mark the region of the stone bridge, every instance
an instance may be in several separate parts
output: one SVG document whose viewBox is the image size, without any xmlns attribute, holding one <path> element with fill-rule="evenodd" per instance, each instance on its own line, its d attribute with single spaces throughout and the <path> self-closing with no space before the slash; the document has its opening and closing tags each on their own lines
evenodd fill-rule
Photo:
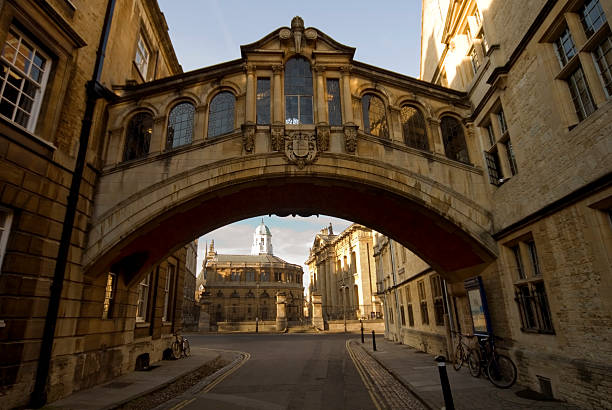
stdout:
<svg viewBox="0 0 612 410">
<path fill-rule="evenodd" d="M 452 282 L 478 273 L 496 257 L 496 244 L 492 238 L 488 176 L 483 170 L 482 151 L 469 122 L 471 110 L 464 94 L 352 60 L 355 49 L 340 44 L 315 28 L 305 28 L 295 18 L 291 28 L 284 26 L 255 43 L 241 47 L 243 58 L 169 78 L 123 89 L 121 97 L 109 107 L 103 171 L 99 177 L 84 264 L 92 276 L 111 270 L 127 275 L 127 281 L 133 283 L 143 271 L 186 242 L 209 231 L 241 219 L 261 214 L 298 215 L 328 214 L 361 223 L 385 234 L 407 246 Z"/>
</svg>

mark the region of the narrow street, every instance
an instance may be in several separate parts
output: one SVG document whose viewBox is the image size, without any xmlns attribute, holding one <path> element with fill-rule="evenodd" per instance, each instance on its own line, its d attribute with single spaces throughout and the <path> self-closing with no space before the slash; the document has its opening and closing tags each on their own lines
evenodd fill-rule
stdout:
<svg viewBox="0 0 612 410">
<path fill-rule="evenodd" d="M 207 408 L 228 409 L 376 409 L 347 351 L 345 335 L 285 334 L 280 335 L 260 334 L 235 334 L 231 335 L 194 335 L 189 338 L 193 350 L 202 347 L 218 349 L 244 351 L 250 354 L 250 358 L 239 368 L 209 391 L 201 392 L 190 398 L 186 397 L 176 408 L 193 409 Z"/>
</svg>

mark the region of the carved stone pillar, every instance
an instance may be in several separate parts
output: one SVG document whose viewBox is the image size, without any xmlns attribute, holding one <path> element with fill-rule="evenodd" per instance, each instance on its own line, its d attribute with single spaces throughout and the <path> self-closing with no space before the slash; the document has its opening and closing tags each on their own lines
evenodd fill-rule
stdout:
<svg viewBox="0 0 612 410">
<path fill-rule="evenodd" d="M 243 148 L 245 153 L 249 154 L 253 153 L 255 145 L 256 124 L 253 122 L 248 122 L 241 125 L 242 132 Z"/>
<path fill-rule="evenodd" d="M 349 124 L 353 124 L 354 122 L 351 93 L 350 86 L 350 76 L 351 66 L 341 66 L 342 91 L 343 105 L 344 122 Z"/>
<path fill-rule="evenodd" d="M 312 325 L 316 328 L 320 330 L 324 330 L 324 321 L 323 316 L 322 305 L 321 294 L 317 293 L 313 293 L 311 296 L 312 304 Z"/>
<path fill-rule="evenodd" d="M 353 154 L 356 152 L 357 144 L 357 134 L 358 126 L 354 124 L 344 124 L 345 144 L 345 148 L 347 153 Z"/>
<path fill-rule="evenodd" d="M 389 120 L 390 136 L 390 140 L 398 142 L 403 142 L 403 137 L 401 123 L 401 108 L 399 107 L 389 105 L 390 121 Z"/>
<path fill-rule="evenodd" d="M 330 126 L 326 123 L 318 123 L 316 127 L 316 131 L 317 147 L 318 151 L 327 151 L 329 148 L 330 130 Z"/>
<path fill-rule="evenodd" d="M 276 296 L 277 313 L 276 318 L 276 327 L 277 331 L 284 331 L 287 327 L 286 304 L 286 294 L 282 292 L 278 292 Z"/>
<path fill-rule="evenodd" d="M 271 139 L 270 144 L 272 151 L 284 151 L 285 147 L 284 139 L 285 137 L 285 129 L 284 124 L 280 123 L 281 122 L 276 122 L 270 126 L 270 137 Z"/>
<path fill-rule="evenodd" d="M 324 122 L 327 123 L 329 122 L 328 118 L 328 114 L 326 109 L 325 98 L 325 93 L 326 95 L 324 76 L 325 67 L 318 65 L 314 67 L 316 75 L 317 89 L 317 122 L 320 123 Z"/>
<path fill-rule="evenodd" d="M 441 155 L 445 155 L 445 151 L 444 146 L 442 139 L 440 127 L 440 121 L 436 119 L 430 118 L 428 121 L 429 128 L 428 131 L 429 144 L 432 151 Z"/>
<path fill-rule="evenodd" d="M 165 121 L 165 116 L 155 117 L 153 127 L 149 149 L 149 155 L 155 155 L 166 149 L 166 142 L 165 138 L 167 134 L 164 129 Z"/>
<path fill-rule="evenodd" d="M 124 132 L 124 128 L 122 127 L 109 130 L 108 135 L 110 142 L 106 159 L 105 165 L 115 165 L 119 163 L 123 160 L 123 156 L 124 146 L 125 145 L 123 136 Z"/>
<path fill-rule="evenodd" d="M 255 66 L 251 64 L 245 64 L 244 67 L 247 76 L 246 87 L 246 111 L 245 116 L 247 124 L 250 122 L 255 123 L 256 119 L 255 104 L 256 93 L 255 76 Z"/>
<path fill-rule="evenodd" d="M 205 130 L 205 126 L 207 122 L 207 116 L 206 118 L 207 110 L 207 104 L 205 103 L 197 107 L 196 106 L 194 117 L 194 124 L 192 140 L 194 143 L 203 140 L 206 134 Z"/>
<path fill-rule="evenodd" d="M 282 99 L 281 78 L 281 74 L 283 69 L 283 65 L 275 65 L 272 67 L 273 71 L 273 84 L 274 88 L 273 101 L 273 123 L 284 123 L 284 117 L 282 111 Z"/>
</svg>

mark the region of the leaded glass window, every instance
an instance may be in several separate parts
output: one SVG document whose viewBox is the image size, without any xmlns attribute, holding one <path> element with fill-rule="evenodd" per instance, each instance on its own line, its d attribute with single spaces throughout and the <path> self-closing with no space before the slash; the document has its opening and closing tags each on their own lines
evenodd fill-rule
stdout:
<svg viewBox="0 0 612 410">
<path fill-rule="evenodd" d="M 341 103 L 340 98 L 340 87 L 338 79 L 327 79 L 327 94 L 328 112 L 329 124 L 337 126 L 342 125 Z"/>
<path fill-rule="evenodd" d="M 597 47 L 594 52 L 594 57 L 599 74 L 604 87 L 604 89 L 608 99 L 612 98 L 612 36 L 608 35 Z"/>
<path fill-rule="evenodd" d="M 6 118 L 29 130 L 33 131 L 50 69 L 50 60 L 40 51 L 38 47 L 13 28 L 7 32 L 7 38 L 1 53 L 0 64 L 0 114 Z"/>
<path fill-rule="evenodd" d="M 134 61 L 140 73 L 146 82 L 148 78 L 148 68 L 150 53 L 147 45 L 142 36 L 140 34 L 137 44 L 136 52 Z"/>
<path fill-rule="evenodd" d="M 313 124 L 313 82 L 310 64 L 304 57 L 296 57 L 291 59 L 286 63 L 285 72 L 285 82 L 284 86 L 285 98 L 285 124 Z"/>
<path fill-rule="evenodd" d="M 257 78 L 256 110 L 256 117 L 257 124 L 270 124 L 270 78 Z"/>
<path fill-rule="evenodd" d="M 583 120 L 595 111 L 595 105 L 589 89 L 581 66 L 577 66 L 579 67 L 571 74 L 567 80 L 577 116 L 581 122 Z"/>
<path fill-rule="evenodd" d="M 235 97 L 232 93 L 225 91 L 217 94 L 212 100 L 210 104 L 208 127 L 208 139 L 232 132 L 234 128 Z"/>
<path fill-rule="evenodd" d="M 448 158 L 466 163 L 469 163 L 469 157 L 466 143 L 464 135 L 463 128 L 459 122 L 459 121 L 451 117 L 443 117 L 441 121 L 441 127 L 445 153 Z"/>
<path fill-rule="evenodd" d="M 376 96 L 371 94 L 367 94 L 362 97 L 363 123 L 365 132 L 382 138 L 389 138 L 389 132 L 387 123 L 385 106 L 382 100 Z"/>
<path fill-rule="evenodd" d="M 490 152 L 484 151 L 489 177 L 490 183 L 494 185 L 500 185 L 499 181 L 501 177 L 501 168 L 498 153 L 496 149 L 495 149 Z"/>
<path fill-rule="evenodd" d="M 580 19 L 587 37 L 589 37 L 595 33 L 606 21 L 606 17 L 600 4 L 599 0 L 590 0 L 585 3 L 579 11 Z"/>
<path fill-rule="evenodd" d="M 170 113 L 168 121 L 167 140 L 167 148 L 173 148 L 191 143 L 192 139 L 194 119 L 195 108 L 193 104 L 185 102 L 175 106 Z"/>
<path fill-rule="evenodd" d="M 425 121 L 419 110 L 411 106 L 403 106 L 400 113 L 401 119 L 404 142 L 411 147 L 423 150 L 429 150 Z"/>
<path fill-rule="evenodd" d="M 123 160 L 126 161 L 142 158 L 148 155 L 153 124 L 153 118 L 151 114 L 145 112 L 141 112 L 133 116 L 129 123 L 127 128 L 125 149 L 124 152 Z"/>
<path fill-rule="evenodd" d="M 554 43 L 555 47 L 554 48 L 560 63 L 561 67 L 564 67 L 573 56 L 577 53 L 574 41 L 570 32 L 567 26 L 564 31 Z"/>
</svg>

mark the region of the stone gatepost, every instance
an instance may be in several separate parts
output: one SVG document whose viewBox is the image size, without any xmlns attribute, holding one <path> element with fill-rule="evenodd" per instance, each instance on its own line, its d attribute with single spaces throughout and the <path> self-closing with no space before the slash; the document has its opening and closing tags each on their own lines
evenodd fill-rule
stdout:
<svg viewBox="0 0 612 410">
<path fill-rule="evenodd" d="M 320 330 L 324 330 L 324 323 L 322 311 L 322 298 L 321 294 L 317 293 L 313 293 L 311 296 L 312 304 L 312 325 L 316 328 Z"/>
<path fill-rule="evenodd" d="M 286 294 L 283 292 L 278 292 L 276 296 L 277 311 L 276 320 L 276 325 L 277 331 L 284 331 L 287 327 L 286 304 Z"/>
</svg>

